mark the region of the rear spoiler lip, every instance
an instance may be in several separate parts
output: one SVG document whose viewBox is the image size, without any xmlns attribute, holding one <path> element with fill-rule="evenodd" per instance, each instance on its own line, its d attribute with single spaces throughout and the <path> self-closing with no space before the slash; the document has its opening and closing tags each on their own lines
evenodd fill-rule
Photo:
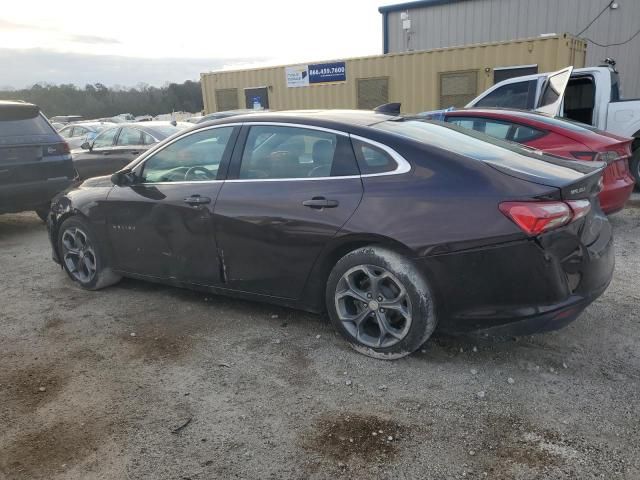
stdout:
<svg viewBox="0 0 640 480">
<path fill-rule="evenodd" d="M 596 168 L 593 172 L 586 174 L 581 178 L 564 186 L 560 187 L 561 198 L 565 200 L 584 199 L 599 194 L 601 190 L 600 181 L 605 169 L 608 165 L 604 162 L 587 162 L 598 168 Z"/>
<path fill-rule="evenodd" d="M 582 174 L 581 176 L 572 180 L 562 181 L 538 177 L 491 162 L 485 162 L 486 165 L 508 176 L 554 189 L 558 192 L 563 200 L 583 198 L 599 193 L 598 182 L 608 164 L 595 161 L 581 161 L 565 160 L 574 164 L 585 164 L 581 167 L 590 167 L 589 171 L 577 172 Z M 582 189 L 583 185 L 586 188 Z"/>
</svg>

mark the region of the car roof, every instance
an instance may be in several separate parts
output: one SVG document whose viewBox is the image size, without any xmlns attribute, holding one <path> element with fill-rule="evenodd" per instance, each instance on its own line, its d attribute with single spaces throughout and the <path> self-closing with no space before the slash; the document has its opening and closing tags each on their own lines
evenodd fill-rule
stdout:
<svg viewBox="0 0 640 480">
<path fill-rule="evenodd" d="M 374 112 L 369 110 L 293 110 L 289 111 L 255 113 L 238 115 L 208 122 L 198 123 L 198 127 L 214 124 L 219 124 L 239 122 L 278 122 L 287 123 L 287 122 L 304 124 L 306 123 L 324 126 L 328 128 L 353 127 L 364 127 L 369 126 L 394 118 L 393 116 Z"/>
<path fill-rule="evenodd" d="M 169 136 L 164 132 L 158 129 L 158 127 L 174 126 L 178 128 L 186 129 L 191 127 L 194 125 L 187 122 L 176 122 L 176 125 L 169 121 L 149 121 L 145 122 L 130 122 L 114 123 L 103 131 L 111 130 L 115 128 L 130 127 L 138 129 L 153 135 L 156 137 L 161 137 L 165 138 Z"/>
<path fill-rule="evenodd" d="M 117 124 L 112 122 L 90 121 L 83 121 L 79 122 L 75 122 L 65 125 L 65 128 L 68 128 L 76 126 L 80 126 L 89 128 L 99 126 L 104 126 L 108 127 L 112 126 L 116 126 Z"/>
<path fill-rule="evenodd" d="M 31 108 L 38 107 L 34 104 L 18 100 L 0 100 L 0 108 L 4 106 L 11 107 L 20 107 Z"/>
</svg>

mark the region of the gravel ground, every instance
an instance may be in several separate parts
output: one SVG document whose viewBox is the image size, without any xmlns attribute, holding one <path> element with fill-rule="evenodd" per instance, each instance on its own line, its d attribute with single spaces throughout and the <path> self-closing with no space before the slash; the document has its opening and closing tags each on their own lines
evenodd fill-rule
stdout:
<svg viewBox="0 0 640 480">
<path fill-rule="evenodd" d="M 616 233 L 617 267 L 611 287 L 576 322 L 561 331 L 509 341 L 432 337 L 423 351 L 396 362 L 375 361 L 353 352 L 336 336 L 325 318 L 271 306 L 235 300 L 129 280 L 97 293 L 79 290 L 51 260 L 45 228 L 34 214 L 0 215 L 0 269 L 3 278 L 0 303 L 0 479 L 160 479 L 265 478 L 522 479 L 640 479 L 640 196 L 636 194 L 627 209 L 611 218 Z"/>
</svg>

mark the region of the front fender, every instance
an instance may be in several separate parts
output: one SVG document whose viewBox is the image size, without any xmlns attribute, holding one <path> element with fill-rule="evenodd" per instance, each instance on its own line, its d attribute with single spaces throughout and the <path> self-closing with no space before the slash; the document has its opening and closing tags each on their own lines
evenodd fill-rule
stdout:
<svg viewBox="0 0 640 480">
<path fill-rule="evenodd" d="M 52 258 L 57 263 L 61 264 L 58 248 L 58 237 L 61 224 L 68 218 L 75 216 L 82 217 L 89 225 L 106 255 L 110 258 L 110 252 L 106 240 L 106 218 L 104 206 L 104 202 L 114 185 L 101 182 L 95 182 L 95 178 L 93 183 L 86 182 L 73 189 L 58 195 L 52 200 L 50 213 L 47 219 L 47 225 L 49 237 L 52 248 Z"/>
</svg>

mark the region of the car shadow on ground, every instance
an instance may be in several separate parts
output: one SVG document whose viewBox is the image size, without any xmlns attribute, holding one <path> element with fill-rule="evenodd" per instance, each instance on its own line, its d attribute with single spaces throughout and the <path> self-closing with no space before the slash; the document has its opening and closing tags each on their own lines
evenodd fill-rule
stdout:
<svg viewBox="0 0 640 480">
<path fill-rule="evenodd" d="M 14 237 L 20 237 L 38 230 L 46 231 L 46 226 L 34 213 L 28 212 L 18 214 L 10 214 L 0 215 L 1 219 L 0 224 L 0 240 L 10 240 Z"/>
</svg>

